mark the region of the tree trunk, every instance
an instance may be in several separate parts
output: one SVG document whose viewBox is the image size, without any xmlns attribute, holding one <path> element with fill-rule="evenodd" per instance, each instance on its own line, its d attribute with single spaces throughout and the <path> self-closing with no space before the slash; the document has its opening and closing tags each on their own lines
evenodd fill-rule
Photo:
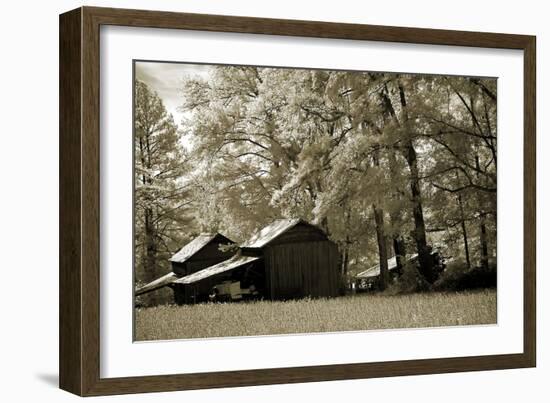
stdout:
<svg viewBox="0 0 550 403">
<path fill-rule="evenodd" d="M 410 183 L 413 206 L 413 214 L 415 227 L 413 234 L 417 248 L 419 264 L 420 264 L 420 272 L 429 283 L 433 283 L 436 278 L 433 268 L 433 260 L 431 254 L 431 249 L 427 243 L 426 231 L 425 226 L 421 196 L 418 166 L 417 165 L 417 156 L 411 139 L 409 139 L 407 143 L 405 155 L 409 168 L 411 174 Z"/>
<path fill-rule="evenodd" d="M 148 207 L 145 211 L 145 243 L 146 247 L 145 266 L 145 281 L 148 283 L 156 279 L 157 275 L 156 264 L 156 260 L 157 250 L 155 236 L 155 231 L 153 223 L 152 210 Z M 150 304 L 155 305 L 158 301 L 155 292 L 149 294 L 148 298 Z"/>
<path fill-rule="evenodd" d="M 346 283 L 346 287 L 348 284 L 348 280 L 347 275 L 348 277 L 349 257 L 349 252 L 351 241 L 349 233 L 350 223 L 350 217 L 351 213 L 348 205 L 347 204 L 347 196 L 343 199 L 344 219 L 346 231 L 345 239 L 343 243 L 342 264 L 342 276 Z"/>
<path fill-rule="evenodd" d="M 343 247 L 342 256 L 342 265 L 341 270 L 342 276 L 345 281 L 347 281 L 348 270 L 349 262 L 349 253 L 347 244 Z"/>
<path fill-rule="evenodd" d="M 467 231 L 466 226 L 464 213 L 462 197 L 460 193 L 459 192 L 458 197 L 457 196 L 461 217 L 461 225 L 464 245 L 465 255 L 467 267 L 469 269 L 471 268 L 471 264 L 469 250 Z"/>
<path fill-rule="evenodd" d="M 480 213 L 480 239 L 481 265 L 482 269 L 488 271 L 489 267 L 488 248 L 487 236 L 487 232 L 485 220 L 485 213 Z"/>
<path fill-rule="evenodd" d="M 400 220 L 398 212 L 391 212 L 390 215 L 390 219 L 392 230 L 392 241 L 394 252 L 396 259 L 396 271 L 400 274 L 402 274 L 406 258 L 406 248 L 405 241 L 402 235 L 396 230 L 400 225 Z"/>
<path fill-rule="evenodd" d="M 396 259 L 396 270 L 399 274 L 403 274 L 403 269 L 406 257 L 406 248 L 405 241 L 398 228 L 402 227 L 401 212 L 394 208 L 390 212 L 390 221 L 392 229 L 392 237 L 394 252 Z M 396 183 L 399 176 L 395 152 L 394 150 L 390 150 L 389 155 L 390 172 L 393 183 Z M 396 186 L 392 194 L 393 198 L 401 202 L 402 198 L 402 191 Z"/>
<path fill-rule="evenodd" d="M 350 285 L 348 277 L 349 261 L 349 249 L 347 244 L 344 244 L 343 249 L 342 247 L 341 264 L 341 285 L 343 288 L 343 292 L 346 294 Z"/>
<path fill-rule="evenodd" d="M 479 214 L 480 218 L 480 260 L 482 269 L 488 271 L 489 267 L 488 248 L 487 234 L 486 221 L 486 213 L 480 208 Z M 479 157 L 476 153 L 475 159 L 476 167 L 478 171 L 480 170 L 480 164 Z M 479 205 L 482 206 L 481 201 L 480 201 Z M 478 176 L 479 178 L 479 172 Z"/>
<path fill-rule="evenodd" d="M 320 221 L 320 226 L 327 235 L 327 236 L 330 235 L 328 220 L 328 219 L 325 215 Z"/>
<path fill-rule="evenodd" d="M 393 245 L 394 251 L 396 258 L 396 270 L 399 274 L 403 274 L 403 270 L 406 259 L 406 249 L 405 242 L 402 236 L 398 235 L 393 237 Z"/>
<path fill-rule="evenodd" d="M 464 207 L 463 203 L 462 194 L 459 192 L 457 195 L 457 200 L 459 207 L 460 216 L 464 247 L 465 253 L 465 257 L 468 270 L 471 268 L 471 262 L 470 257 L 468 240 L 467 231 L 465 220 Z M 457 183 L 460 179 L 458 172 L 455 172 Z"/>
<path fill-rule="evenodd" d="M 372 208 L 373 208 L 376 226 L 377 241 L 378 245 L 379 257 L 380 272 L 379 281 L 379 290 L 382 291 L 386 289 L 388 284 L 388 279 L 389 275 L 388 270 L 387 243 L 384 228 L 384 214 L 382 209 L 378 208 L 373 203 Z"/>
<path fill-rule="evenodd" d="M 431 249 L 427 243 L 425 224 L 424 220 L 419 175 L 417 156 L 410 133 L 406 133 L 407 138 L 403 152 L 411 174 L 410 183 L 413 205 L 413 213 L 415 228 L 413 233 L 418 253 L 418 259 L 420 266 L 420 272 L 429 283 L 434 283 L 436 276 L 433 268 L 434 264 L 431 254 Z M 407 103 L 404 88 L 400 82 L 398 86 L 400 97 L 401 106 L 403 109 L 403 117 L 406 128 L 408 124 Z"/>
</svg>

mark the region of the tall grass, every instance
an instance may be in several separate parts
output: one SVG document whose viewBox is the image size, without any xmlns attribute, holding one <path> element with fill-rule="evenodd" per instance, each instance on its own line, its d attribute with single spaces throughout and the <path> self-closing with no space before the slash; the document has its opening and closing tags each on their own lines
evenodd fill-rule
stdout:
<svg viewBox="0 0 550 403">
<path fill-rule="evenodd" d="M 180 306 L 164 306 L 136 309 L 135 337 L 139 341 L 150 340 L 282 334 L 408 328 L 482 324 L 495 324 L 497 319 L 496 290 L 482 290 L 477 291 L 454 293 L 430 293 L 399 295 L 365 294 L 329 299 L 310 299 L 280 302 L 262 301 L 243 303 L 214 303 Z"/>
</svg>

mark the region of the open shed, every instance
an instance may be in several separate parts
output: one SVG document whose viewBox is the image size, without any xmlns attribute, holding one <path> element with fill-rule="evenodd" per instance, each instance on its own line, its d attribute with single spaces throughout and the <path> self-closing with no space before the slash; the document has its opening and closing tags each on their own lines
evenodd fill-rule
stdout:
<svg viewBox="0 0 550 403">
<path fill-rule="evenodd" d="M 173 289 L 175 302 L 179 304 L 189 302 L 190 296 L 190 291 L 184 286 L 175 281 L 181 278 L 190 275 L 210 266 L 217 264 L 230 258 L 234 252 L 230 250 L 224 251 L 220 249 L 220 245 L 232 245 L 234 242 L 220 233 L 202 233 L 183 247 L 169 259 L 173 271 L 161 277 L 136 290 L 136 296 L 153 291 L 165 286 L 169 286 Z"/>
</svg>

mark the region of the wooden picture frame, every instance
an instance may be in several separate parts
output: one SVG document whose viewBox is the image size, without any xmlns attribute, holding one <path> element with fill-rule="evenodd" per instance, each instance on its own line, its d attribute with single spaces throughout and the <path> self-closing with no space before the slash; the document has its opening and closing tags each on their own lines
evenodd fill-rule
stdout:
<svg viewBox="0 0 550 403">
<path fill-rule="evenodd" d="M 60 388 L 82 396 L 117 394 L 319 381 L 533 367 L 536 363 L 536 293 L 535 282 L 536 260 L 536 181 L 535 136 L 536 42 L 534 36 L 320 22 L 287 20 L 87 7 L 82 7 L 60 15 L 60 314 Z M 315 366 L 116 378 L 100 378 L 99 252 L 100 238 L 99 211 L 100 197 L 99 146 L 100 80 L 100 28 L 103 24 L 124 26 L 309 37 L 509 49 L 518 49 L 524 51 L 524 241 L 523 294 L 524 298 L 523 353 L 513 354 Z"/>
</svg>

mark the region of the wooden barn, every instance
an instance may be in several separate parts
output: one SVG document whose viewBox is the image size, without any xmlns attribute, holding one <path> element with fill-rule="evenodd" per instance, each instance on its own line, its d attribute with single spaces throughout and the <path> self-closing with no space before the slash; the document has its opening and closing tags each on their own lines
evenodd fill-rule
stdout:
<svg viewBox="0 0 550 403">
<path fill-rule="evenodd" d="M 169 259 L 171 263 L 172 272 L 136 290 L 136 296 L 153 291 L 165 286 L 171 287 L 174 292 L 174 299 L 176 303 L 181 304 L 189 301 L 191 297 L 186 289 L 183 285 L 175 283 L 177 279 L 187 276 L 228 259 L 235 252 L 230 250 L 224 252 L 220 248 L 221 245 L 232 245 L 234 242 L 220 233 L 202 233 L 183 247 Z"/>
<path fill-rule="evenodd" d="M 186 302 L 197 302 L 215 298 L 237 300 L 249 297 L 262 297 L 266 299 L 279 300 L 309 297 L 331 297 L 339 295 L 339 267 L 340 257 L 337 246 L 321 229 L 300 219 L 280 219 L 263 228 L 241 245 L 238 252 L 228 259 L 208 267 L 179 277 L 175 272 L 145 286 L 163 287 L 168 285 L 177 289 L 183 287 Z"/>
<path fill-rule="evenodd" d="M 261 230 L 241 246 L 241 255 L 246 256 L 259 257 L 263 263 L 265 276 L 264 293 L 266 298 L 274 300 L 308 297 L 329 297 L 338 296 L 340 279 L 339 270 L 340 256 L 337 245 L 329 239 L 325 232 L 316 226 L 300 219 L 282 219 L 274 222 Z"/>
</svg>

